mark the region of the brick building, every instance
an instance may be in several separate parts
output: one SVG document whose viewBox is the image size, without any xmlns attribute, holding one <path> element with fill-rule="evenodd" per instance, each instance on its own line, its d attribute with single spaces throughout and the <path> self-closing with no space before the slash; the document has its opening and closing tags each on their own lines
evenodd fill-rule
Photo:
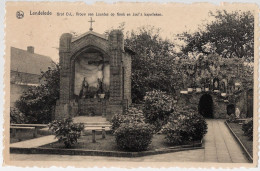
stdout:
<svg viewBox="0 0 260 171">
<path fill-rule="evenodd" d="M 40 80 L 41 72 L 42 71 L 47 71 L 48 67 L 50 67 L 53 63 L 52 59 L 50 57 L 34 53 L 34 47 L 28 45 L 27 50 L 24 50 L 13 47 L 11 47 L 11 57 L 10 55 L 11 61 L 11 71 L 10 76 L 11 74 L 10 83 L 10 107 L 14 107 L 16 99 L 17 100 L 18 100 L 22 93 L 26 90 L 31 86 L 36 86 L 40 84 L 41 78 Z"/>
<path fill-rule="evenodd" d="M 60 99 L 56 102 L 55 119 L 61 119 L 69 116 L 73 117 L 78 116 L 101 116 L 107 118 L 108 120 L 116 113 L 122 113 L 131 103 L 131 58 L 134 54 L 131 50 L 124 47 L 124 39 L 123 34 L 120 30 L 115 30 L 110 33 L 108 37 L 90 30 L 86 33 L 77 37 L 73 37 L 70 33 L 64 33 L 60 38 L 59 52 L 61 69 L 60 82 Z"/>
</svg>

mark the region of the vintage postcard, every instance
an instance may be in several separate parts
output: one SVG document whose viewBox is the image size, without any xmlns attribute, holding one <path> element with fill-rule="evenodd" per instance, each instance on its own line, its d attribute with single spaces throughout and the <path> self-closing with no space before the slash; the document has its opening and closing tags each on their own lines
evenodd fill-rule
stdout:
<svg viewBox="0 0 260 171">
<path fill-rule="evenodd" d="M 258 19 L 259 10 L 257 4 L 221 3 L 217 5 L 206 3 L 183 4 L 179 3 L 97 3 L 89 5 L 82 2 L 6 2 L 5 29 L 5 66 L 4 151 L 4 165 L 48 167 L 52 166 L 99 167 L 151 167 L 158 168 L 162 167 L 223 168 L 258 167 L 258 118 L 257 113 L 258 101 Z"/>
</svg>

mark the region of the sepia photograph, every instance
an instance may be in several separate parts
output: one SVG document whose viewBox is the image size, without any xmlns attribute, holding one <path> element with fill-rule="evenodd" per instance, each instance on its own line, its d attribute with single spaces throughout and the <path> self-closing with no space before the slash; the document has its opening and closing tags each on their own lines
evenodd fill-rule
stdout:
<svg viewBox="0 0 260 171">
<path fill-rule="evenodd" d="M 107 167 L 111 166 L 120 167 L 186 167 L 215 168 L 257 167 L 258 161 L 258 91 L 258 21 L 259 10 L 256 4 L 224 3 L 216 4 L 204 3 L 185 4 L 179 3 L 106 3 L 100 2 L 89 4 L 82 2 L 6 2 L 5 27 L 5 71 L 4 82 L 5 86 L 4 125 L 4 165 L 29 167 L 44 166 Z"/>
</svg>

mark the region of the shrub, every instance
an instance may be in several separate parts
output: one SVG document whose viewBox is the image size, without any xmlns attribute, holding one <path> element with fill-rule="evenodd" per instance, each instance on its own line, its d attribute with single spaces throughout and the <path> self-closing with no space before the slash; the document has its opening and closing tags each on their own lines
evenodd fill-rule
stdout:
<svg viewBox="0 0 260 171">
<path fill-rule="evenodd" d="M 174 145 L 178 145 L 188 141 L 194 141 L 201 140 L 206 133 L 207 131 L 207 124 L 204 118 L 200 115 L 191 110 L 187 111 L 181 112 L 179 114 L 175 115 L 171 115 L 170 119 L 169 117 L 169 122 L 163 127 L 162 132 L 166 134 L 166 140 L 169 144 Z"/>
<path fill-rule="evenodd" d="M 235 114 L 231 114 L 228 118 L 227 122 L 233 123 L 237 122 L 237 120 Z"/>
<path fill-rule="evenodd" d="M 67 118 L 62 121 L 58 121 L 56 120 L 50 123 L 49 125 L 49 129 L 55 134 L 55 138 L 57 138 L 59 142 L 63 142 L 64 143 L 66 148 L 70 148 L 72 145 L 76 143 L 78 139 L 81 135 L 81 132 L 84 128 L 84 124 L 80 123 L 73 123 L 73 122 L 72 118 Z"/>
<path fill-rule="evenodd" d="M 56 100 L 59 99 L 59 91 L 60 85 L 59 87 L 60 71 L 58 63 L 57 65 L 56 63 L 55 67 L 49 68 L 46 72 L 42 72 L 41 78 L 42 82 L 39 86 L 31 86 L 28 90 L 23 92 L 23 93 L 20 97 L 16 102 L 15 105 L 19 111 L 23 113 L 28 121 L 28 123 L 41 124 L 46 124 L 50 122 L 51 120 L 52 113 L 54 112 L 54 108 L 56 104 Z"/>
<path fill-rule="evenodd" d="M 153 130 L 149 124 L 138 122 L 132 122 L 128 123 L 122 123 L 119 128 L 115 131 L 116 142 L 119 148 L 124 150 L 131 151 L 141 151 L 146 150 L 151 142 L 152 136 L 153 138 L 153 134 L 152 132 Z"/>
<path fill-rule="evenodd" d="M 174 101 L 172 97 L 167 95 L 163 92 L 155 90 L 154 91 L 148 92 L 146 94 L 145 99 L 144 97 L 145 102 L 143 112 L 144 110 L 144 116 L 147 122 L 155 126 L 156 130 L 157 131 L 161 130 L 161 127 L 165 124 L 166 124 L 170 115 L 173 111 L 174 107 Z"/>
<path fill-rule="evenodd" d="M 10 111 L 10 123 L 15 124 L 22 124 L 27 123 L 27 120 L 24 114 L 20 112 L 17 108 L 11 108 Z"/>
<path fill-rule="evenodd" d="M 123 123 L 137 122 L 144 123 L 144 118 L 142 110 L 136 109 L 138 108 L 131 107 L 129 108 L 128 109 L 125 114 L 117 114 L 112 117 L 111 122 L 111 126 L 112 124 L 111 128 L 113 132 Z"/>
<path fill-rule="evenodd" d="M 253 140 L 253 119 L 252 118 L 248 120 L 242 125 L 242 130 L 243 130 L 245 135 L 249 137 L 250 140 Z"/>
</svg>

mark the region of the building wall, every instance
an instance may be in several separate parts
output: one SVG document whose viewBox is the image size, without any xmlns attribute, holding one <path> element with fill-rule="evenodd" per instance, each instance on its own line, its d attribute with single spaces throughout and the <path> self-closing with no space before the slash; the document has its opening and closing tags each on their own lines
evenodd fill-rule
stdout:
<svg viewBox="0 0 260 171">
<path fill-rule="evenodd" d="M 40 81 L 41 83 L 40 76 L 36 74 L 34 74 L 26 73 L 14 71 L 11 70 L 10 83 L 10 105 L 11 107 L 15 107 L 15 103 L 20 97 L 23 93 L 23 92 L 28 90 L 30 88 L 28 87 L 39 85 Z"/>
<path fill-rule="evenodd" d="M 40 82 L 40 75 L 27 73 L 14 71 L 11 70 L 11 77 L 10 79 L 11 83 L 15 83 L 28 84 L 39 84 Z"/>
<path fill-rule="evenodd" d="M 247 110 L 247 94 L 246 92 L 242 92 L 241 94 L 236 101 L 235 108 L 238 108 L 240 112 L 240 117 L 245 118 L 246 118 Z"/>
<path fill-rule="evenodd" d="M 27 89 L 31 86 L 23 85 L 19 85 L 11 83 L 10 86 L 10 107 L 15 107 L 15 103 L 20 97 L 24 91 L 29 90 Z"/>
</svg>

